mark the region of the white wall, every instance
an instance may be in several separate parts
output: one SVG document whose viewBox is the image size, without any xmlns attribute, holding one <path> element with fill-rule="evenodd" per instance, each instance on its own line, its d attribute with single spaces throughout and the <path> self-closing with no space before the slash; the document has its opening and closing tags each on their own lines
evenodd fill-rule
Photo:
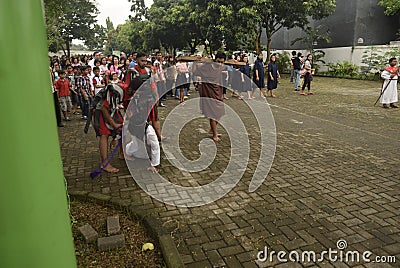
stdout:
<svg viewBox="0 0 400 268">
<path fill-rule="evenodd" d="M 363 66 L 362 62 L 362 58 L 365 52 L 370 52 L 372 47 L 374 48 L 376 53 L 383 55 L 387 52 L 393 51 L 395 49 L 400 47 L 400 41 L 394 41 L 389 44 L 391 45 L 367 46 L 345 47 L 328 48 L 324 49 L 319 49 L 326 53 L 323 59 L 326 63 L 335 63 L 339 62 L 348 61 L 359 66 Z M 297 52 L 301 52 L 304 56 L 308 54 L 308 52 L 304 50 L 297 50 Z M 325 66 L 320 66 L 320 71 L 326 71 L 329 69 Z M 280 54 L 284 50 L 278 50 L 273 52 L 279 52 Z M 291 53 L 289 50 L 285 50 L 286 52 Z M 400 55 L 397 56 L 400 57 Z"/>
</svg>

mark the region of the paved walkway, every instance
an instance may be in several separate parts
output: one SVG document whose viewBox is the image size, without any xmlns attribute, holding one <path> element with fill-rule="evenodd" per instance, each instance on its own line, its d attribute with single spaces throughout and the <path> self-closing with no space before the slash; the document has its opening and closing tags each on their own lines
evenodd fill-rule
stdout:
<svg viewBox="0 0 400 268">
<path fill-rule="evenodd" d="M 231 99 L 226 102 L 239 112 L 249 132 L 251 148 L 250 161 L 244 176 L 237 186 L 223 198 L 205 206 L 193 208 L 179 208 L 163 204 L 151 198 L 136 185 L 123 161 L 116 159 L 111 163 L 122 170 L 117 174 L 104 174 L 93 181 L 88 175 L 99 163 L 97 141 L 92 130 L 87 136 L 83 132 L 84 122 L 77 117 L 64 128 L 59 129 L 61 151 L 69 190 L 80 190 L 99 193 L 140 205 L 158 218 L 171 233 L 187 267 L 399 267 L 400 255 L 400 110 L 386 110 L 372 106 L 379 92 L 379 83 L 323 78 L 316 78 L 313 84 L 316 95 L 303 97 L 292 91 L 292 85 L 285 81 L 280 84 L 276 99 L 268 99 L 275 118 L 277 129 L 277 152 L 272 168 L 264 184 L 256 192 L 248 193 L 248 186 L 257 163 L 260 152 L 257 141 L 258 133 L 254 118 L 241 100 Z M 372 251 L 372 260 L 377 256 L 397 256 L 397 264 L 323 262 L 315 263 L 283 263 L 274 258 L 273 262 L 257 262 L 257 253 L 265 247 L 269 250 L 290 252 L 294 251 L 314 250 L 317 254 L 329 248 L 337 249 L 336 242 L 341 239 L 347 240 L 347 250 Z M 161 174 L 172 182 L 185 186 L 206 184 L 218 177 L 228 163 L 229 144 L 227 139 L 218 144 L 218 157 L 207 170 L 197 173 L 183 173 L 162 158 Z M 198 142 L 207 136 L 208 125 L 206 119 L 192 121 L 182 132 L 183 154 L 190 158 L 199 158 Z M 162 120 L 178 102 L 174 100 L 167 100 L 165 109 L 160 109 L 160 116 Z"/>
</svg>

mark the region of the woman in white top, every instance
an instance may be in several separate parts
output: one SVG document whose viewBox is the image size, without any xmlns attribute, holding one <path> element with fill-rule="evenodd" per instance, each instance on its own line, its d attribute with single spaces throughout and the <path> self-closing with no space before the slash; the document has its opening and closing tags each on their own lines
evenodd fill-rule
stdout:
<svg viewBox="0 0 400 268">
<path fill-rule="evenodd" d="M 304 78 L 304 82 L 301 91 L 300 95 L 306 96 L 305 95 L 304 91 L 307 86 L 308 91 L 308 95 L 312 95 L 313 93 L 311 90 L 311 84 L 313 72 L 316 70 L 312 68 L 312 54 L 308 54 L 305 61 L 304 65 L 305 73 Z"/>
<path fill-rule="evenodd" d="M 176 84 L 177 88 L 176 95 L 179 93 L 180 102 L 181 104 L 184 100 L 184 89 L 189 87 L 188 83 L 187 85 L 189 74 L 189 70 L 186 63 L 180 60 L 179 60 L 177 64 L 176 65 L 177 76 L 176 80 Z M 179 92 L 178 91 L 179 88 Z"/>
<path fill-rule="evenodd" d="M 105 74 L 106 76 L 106 72 L 108 69 L 107 62 L 107 58 L 105 57 L 104 56 L 101 60 L 101 63 L 99 67 L 100 69 L 100 74 L 104 79 Z"/>
</svg>

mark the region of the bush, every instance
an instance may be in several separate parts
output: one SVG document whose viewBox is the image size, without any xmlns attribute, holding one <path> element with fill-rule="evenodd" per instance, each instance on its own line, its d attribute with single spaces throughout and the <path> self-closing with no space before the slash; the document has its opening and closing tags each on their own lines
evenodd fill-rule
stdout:
<svg viewBox="0 0 400 268">
<path fill-rule="evenodd" d="M 362 66 L 361 69 L 362 73 L 374 73 L 382 71 L 387 65 L 388 64 L 388 60 L 389 58 L 398 56 L 400 53 L 400 48 L 393 48 L 393 50 L 388 52 L 384 53 L 376 48 L 371 46 L 369 51 L 365 51 L 363 56 L 362 59 L 362 63 L 366 66 Z"/>
<path fill-rule="evenodd" d="M 340 77 L 334 76 L 329 72 L 319 72 L 315 75 L 322 77 L 327 77 L 342 78 L 349 79 L 364 80 L 375 81 L 379 81 L 381 80 L 380 75 L 380 73 L 358 73 L 357 75 L 351 76 L 346 76 Z"/>
<path fill-rule="evenodd" d="M 281 53 L 277 53 L 277 63 L 279 70 L 280 73 L 290 73 L 291 69 L 290 68 L 290 64 L 291 60 L 290 55 L 289 53 L 285 51 L 286 52 Z"/>
<path fill-rule="evenodd" d="M 315 50 L 312 52 L 313 58 L 313 64 L 314 64 L 313 68 L 315 68 L 315 73 L 318 73 L 319 71 L 320 65 L 325 65 L 326 63 L 323 59 L 325 55 L 325 52 L 321 50 Z"/>
<path fill-rule="evenodd" d="M 359 75 L 359 68 L 358 66 L 347 61 L 342 61 L 344 62 L 330 63 L 328 65 L 329 69 L 328 74 L 335 77 L 358 77 Z"/>
</svg>

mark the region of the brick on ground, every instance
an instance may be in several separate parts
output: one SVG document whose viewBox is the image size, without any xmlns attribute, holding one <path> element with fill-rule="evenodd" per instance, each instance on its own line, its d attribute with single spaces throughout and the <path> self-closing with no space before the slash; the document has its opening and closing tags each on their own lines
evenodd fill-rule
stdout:
<svg viewBox="0 0 400 268">
<path fill-rule="evenodd" d="M 78 229 L 83 236 L 85 240 L 86 243 L 90 243 L 96 241 L 97 237 L 98 239 L 98 234 L 97 232 L 91 225 L 87 224 L 85 225 L 78 228 Z"/>
<path fill-rule="evenodd" d="M 120 227 L 119 216 L 109 216 L 111 217 L 107 217 L 107 231 L 109 235 L 111 235 L 118 234 L 120 231 Z"/>
<path fill-rule="evenodd" d="M 118 248 L 124 246 L 125 242 L 125 236 L 122 234 L 118 235 L 115 235 L 107 237 L 103 237 L 98 239 L 98 248 L 100 251 L 104 251 L 113 249 Z"/>
</svg>

